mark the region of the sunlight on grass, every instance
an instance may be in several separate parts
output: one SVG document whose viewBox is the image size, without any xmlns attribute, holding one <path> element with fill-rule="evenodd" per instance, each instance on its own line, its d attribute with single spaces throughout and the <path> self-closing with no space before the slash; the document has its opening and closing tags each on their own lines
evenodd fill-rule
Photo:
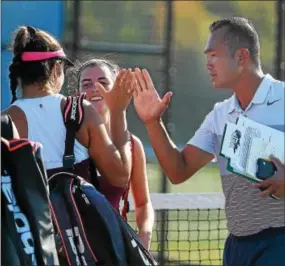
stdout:
<svg viewBox="0 0 285 266">
<path fill-rule="evenodd" d="M 167 192 L 172 193 L 197 193 L 202 192 L 200 193 L 207 192 L 222 192 L 220 176 L 218 167 L 215 165 L 208 165 L 199 171 L 192 177 L 184 183 L 177 185 L 173 185 L 167 180 L 168 188 Z M 150 190 L 151 193 L 157 193 L 161 192 L 161 184 L 162 176 L 161 171 L 159 165 L 155 164 L 147 164 L 147 171 Z"/>
</svg>

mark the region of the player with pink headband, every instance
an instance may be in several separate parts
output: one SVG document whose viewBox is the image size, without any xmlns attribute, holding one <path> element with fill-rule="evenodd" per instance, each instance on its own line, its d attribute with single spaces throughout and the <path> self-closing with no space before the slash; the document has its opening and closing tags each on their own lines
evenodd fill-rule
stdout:
<svg viewBox="0 0 285 266">
<path fill-rule="evenodd" d="M 43 145 L 44 164 L 49 173 L 60 170 L 63 166 L 63 158 L 65 143 L 66 130 L 63 119 L 63 109 L 67 101 L 66 97 L 60 94 L 65 75 L 64 68 L 74 64 L 66 56 L 59 42 L 47 32 L 28 26 L 22 26 L 17 31 L 12 46 L 14 56 L 9 68 L 10 72 L 10 85 L 12 96 L 12 105 L 3 112 L 11 117 L 19 133 L 19 137 L 39 142 Z M 83 100 L 84 117 L 83 122 L 77 134 L 74 147 L 75 165 L 72 171 L 90 181 L 89 165 L 91 160 L 96 161 L 96 166 L 112 184 L 119 187 L 124 186 L 129 178 L 131 170 L 131 155 L 126 118 L 126 110 L 132 95 L 124 92 L 126 87 L 134 84 L 134 76 L 130 70 L 122 70 L 119 74 L 114 88 L 110 93 L 105 91 L 104 88 L 96 85 L 104 96 L 111 112 L 112 140 L 109 136 L 97 112 L 88 101 Z M 16 93 L 18 86 L 22 91 L 22 97 L 17 100 Z M 83 152 L 78 148 L 79 143 L 87 148 L 87 152 Z"/>
</svg>

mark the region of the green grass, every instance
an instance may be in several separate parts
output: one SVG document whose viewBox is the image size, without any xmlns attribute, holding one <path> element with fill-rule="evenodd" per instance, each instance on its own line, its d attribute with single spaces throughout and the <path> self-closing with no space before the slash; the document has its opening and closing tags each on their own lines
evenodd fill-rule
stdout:
<svg viewBox="0 0 285 266">
<path fill-rule="evenodd" d="M 166 255 L 166 259 L 170 261 L 168 266 L 181 265 L 189 265 L 190 261 L 195 264 L 200 265 L 221 265 L 222 252 L 224 244 L 224 240 L 227 235 L 225 216 L 224 211 L 213 210 L 209 211 L 199 211 L 193 210 L 189 211 L 176 211 L 174 210 L 167 213 L 168 229 L 167 236 L 167 242 L 165 243 Z M 222 190 L 219 171 L 216 165 L 209 165 L 198 172 L 191 178 L 182 184 L 178 185 L 173 185 L 168 181 L 167 192 L 172 193 L 202 193 L 221 192 Z M 152 193 L 157 193 L 161 192 L 161 186 L 162 174 L 159 166 L 155 164 L 148 164 L 147 169 L 150 191 Z M 151 251 L 155 253 L 159 252 L 160 248 L 159 233 L 161 222 L 160 213 L 156 213 L 156 220 L 152 240 Z M 128 215 L 131 222 L 135 219 L 132 213 Z M 179 263 L 171 261 L 181 261 Z M 217 221 L 217 217 L 221 221 Z M 133 222 L 130 223 L 134 226 Z"/>
<path fill-rule="evenodd" d="M 189 193 L 222 192 L 221 182 L 220 177 L 219 170 L 216 165 L 208 165 L 199 171 L 192 177 L 184 183 L 177 185 L 172 185 L 168 180 L 167 183 L 168 191 L 166 192 L 173 193 Z M 150 191 L 152 193 L 157 193 L 161 192 L 162 174 L 159 165 L 155 164 L 148 164 L 147 169 L 148 179 Z"/>
</svg>

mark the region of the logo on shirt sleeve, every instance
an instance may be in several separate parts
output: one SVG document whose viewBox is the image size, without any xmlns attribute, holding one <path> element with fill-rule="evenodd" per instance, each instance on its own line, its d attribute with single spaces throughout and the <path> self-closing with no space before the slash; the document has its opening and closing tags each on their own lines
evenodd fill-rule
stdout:
<svg viewBox="0 0 285 266">
<path fill-rule="evenodd" d="M 270 101 L 267 102 L 267 106 L 269 106 L 281 100 L 282 99 L 279 99 L 275 100 L 270 102 Z"/>
</svg>

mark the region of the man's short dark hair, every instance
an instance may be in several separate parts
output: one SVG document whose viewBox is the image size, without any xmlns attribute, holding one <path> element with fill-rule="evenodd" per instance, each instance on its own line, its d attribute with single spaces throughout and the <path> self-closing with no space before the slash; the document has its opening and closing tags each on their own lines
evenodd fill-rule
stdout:
<svg viewBox="0 0 285 266">
<path fill-rule="evenodd" d="M 209 28 L 211 33 L 212 33 L 221 28 L 226 27 L 227 30 L 225 36 L 225 42 L 228 47 L 231 54 L 234 55 L 236 50 L 242 48 L 246 48 L 249 50 L 251 58 L 257 68 L 260 64 L 260 47 L 259 38 L 255 28 L 251 21 L 245 18 L 241 17 L 232 17 L 219 20 L 212 23 Z"/>
</svg>

